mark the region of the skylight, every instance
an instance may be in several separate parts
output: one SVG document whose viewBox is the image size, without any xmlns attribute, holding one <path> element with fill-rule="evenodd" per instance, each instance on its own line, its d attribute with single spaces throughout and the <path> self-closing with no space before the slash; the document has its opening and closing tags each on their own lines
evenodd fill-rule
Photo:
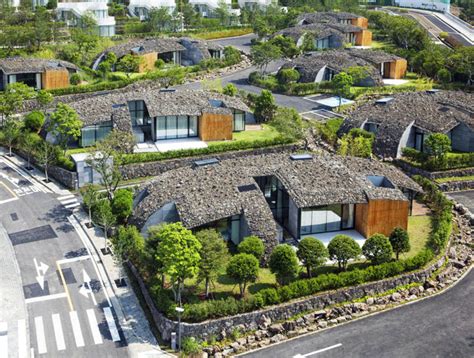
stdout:
<svg viewBox="0 0 474 358">
<path fill-rule="evenodd" d="M 214 99 L 210 99 L 209 102 L 212 107 L 217 108 L 223 107 L 223 101 Z"/>
<path fill-rule="evenodd" d="M 194 165 L 197 167 L 201 167 L 210 165 L 214 165 L 219 163 L 219 160 L 216 158 L 208 158 L 210 159 L 199 160 L 194 162 Z"/>
<path fill-rule="evenodd" d="M 371 176 L 367 176 L 367 178 L 375 187 L 382 188 L 386 188 L 395 189 L 394 185 L 393 185 L 389 179 L 384 176 L 373 175 Z"/>
<path fill-rule="evenodd" d="M 376 100 L 377 105 L 378 104 L 385 105 L 391 102 L 392 100 L 393 102 L 393 97 L 386 97 Z"/>
<path fill-rule="evenodd" d="M 254 184 L 251 184 L 247 185 L 243 185 L 238 187 L 239 192 L 246 192 L 256 190 L 257 188 Z"/>
<path fill-rule="evenodd" d="M 291 156 L 290 154 L 290 159 L 294 161 L 296 161 L 311 160 L 313 157 L 309 154 L 292 154 Z"/>
</svg>

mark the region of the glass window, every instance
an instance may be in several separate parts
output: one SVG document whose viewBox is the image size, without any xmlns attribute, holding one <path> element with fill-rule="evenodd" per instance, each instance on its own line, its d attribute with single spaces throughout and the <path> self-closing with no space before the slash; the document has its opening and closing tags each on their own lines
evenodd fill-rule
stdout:
<svg viewBox="0 0 474 358">
<path fill-rule="evenodd" d="M 354 227 L 354 219 L 355 205 L 353 204 L 348 204 L 343 206 L 342 224 L 342 228 L 345 229 L 350 229 Z"/>
<path fill-rule="evenodd" d="M 166 139 L 166 117 L 164 116 L 159 116 L 158 118 L 157 116 L 157 121 L 156 138 L 159 139 Z"/>
<path fill-rule="evenodd" d="M 234 111 L 233 130 L 234 131 L 241 131 L 245 130 L 245 114 L 243 111 L 235 110 Z"/>
<path fill-rule="evenodd" d="M 316 233 L 320 233 L 334 231 L 338 231 L 344 229 L 350 229 L 354 227 L 354 204 L 347 204 L 343 205 L 335 204 L 337 205 L 332 205 L 301 209 L 301 219 L 300 234 L 304 235 Z"/>
<path fill-rule="evenodd" d="M 103 124 L 90 126 L 85 127 L 81 129 L 81 133 L 80 144 L 82 147 L 93 146 L 96 142 L 101 140 L 105 138 L 110 132 L 112 128 L 112 124 L 109 122 Z"/>
<path fill-rule="evenodd" d="M 190 116 L 189 119 L 189 137 L 194 137 L 198 136 L 198 117 L 196 116 Z"/>
<path fill-rule="evenodd" d="M 312 231 L 312 211 L 310 210 L 302 210 L 301 217 L 301 234 L 310 234 Z"/>
<path fill-rule="evenodd" d="M 312 233 L 316 233 L 325 232 L 326 230 L 326 222 L 327 218 L 326 209 L 325 207 L 320 207 L 322 208 L 317 208 L 311 211 L 312 215 L 312 220 L 311 231 Z"/>
<path fill-rule="evenodd" d="M 178 123 L 177 130 L 177 134 L 178 138 L 186 138 L 188 135 L 188 116 L 178 116 L 178 120 L 177 125 Z"/>
<path fill-rule="evenodd" d="M 178 134 L 177 127 L 177 116 L 167 116 L 166 119 L 166 138 L 171 139 L 177 138 L 177 132 Z"/>
<path fill-rule="evenodd" d="M 326 215 L 327 213 L 326 221 L 327 225 L 326 226 L 326 231 L 335 231 L 340 230 L 341 226 L 342 206 L 340 205 L 329 205 L 327 208 Z"/>
<path fill-rule="evenodd" d="M 146 116 L 145 111 L 145 106 L 143 101 L 132 101 L 128 103 L 128 104 L 131 117 L 132 126 L 142 126 L 146 124 L 144 120 Z"/>
</svg>

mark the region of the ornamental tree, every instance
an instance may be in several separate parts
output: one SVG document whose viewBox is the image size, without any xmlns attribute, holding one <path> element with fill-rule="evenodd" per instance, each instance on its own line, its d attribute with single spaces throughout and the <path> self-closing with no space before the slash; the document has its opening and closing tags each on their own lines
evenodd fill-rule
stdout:
<svg viewBox="0 0 474 358">
<path fill-rule="evenodd" d="M 331 82 L 333 88 L 335 92 L 339 97 L 339 109 L 341 108 L 342 102 L 342 98 L 345 97 L 349 97 L 350 95 L 350 90 L 354 83 L 354 80 L 351 75 L 348 74 L 344 72 L 340 72 L 334 76 Z"/>
<path fill-rule="evenodd" d="M 67 144 L 70 139 L 77 140 L 81 134 L 81 129 L 83 124 L 79 117 L 77 113 L 73 108 L 68 105 L 62 103 L 58 103 L 54 112 L 50 116 L 50 120 L 48 130 L 57 140 L 59 145 L 63 150 L 65 155 L 67 148 Z"/>
<path fill-rule="evenodd" d="M 269 263 L 269 267 L 272 273 L 276 274 L 276 279 L 279 284 L 283 285 L 287 284 L 297 277 L 299 269 L 298 260 L 294 249 L 290 245 L 286 244 L 280 244 L 273 250 L 270 256 Z"/>
<path fill-rule="evenodd" d="M 451 149 L 451 141 L 447 135 L 442 133 L 431 133 L 424 142 L 427 154 L 433 157 L 435 163 L 437 167 L 443 167 L 446 160 L 446 155 Z"/>
<path fill-rule="evenodd" d="M 130 74 L 139 72 L 139 67 L 143 60 L 142 57 L 133 55 L 132 54 L 128 54 L 128 55 L 123 56 L 118 62 L 116 66 L 117 70 L 125 72 L 127 75 L 127 77 L 130 77 Z"/>
<path fill-rule="evenodd" d="M 236 281 L 239 285 L 240 293 L 240 297 L 243 298 L 245 294 L 246 288 L 248 283 L 255 282 L 258 276 L 259 270 L 259 262 L 254 256 L 249 254 L 242 253 L 236 255 L 231 258 L 227 267 L 226 272 L 228 276 Z"/>
<path fill-rule="evenodd" d="M 41 140 L 38 145 L 36 151 L 37 156 L 36 157 L 38 164 L 44 167 L 45 181 L 49 183 L 48 169 L 57 161 L 58 157 L 58 152 L 57 148 L 50 143 L 44 140 Z"/>
<path fill-rule="evenodd" d="M 196 237 L 201 244 L 201 248 L 199 252 L 201 257 L 198 275 L 199 280 L 205 282 L 205 293 L 207 299 L 209 297 L 210 285 L 217 277 L 227 262 L 229 254 L 227 245 L 222 236 L 216 229 L 205 229 L 196 233 Z"/>
<path fill-rule="evenodd" d="M 144 248 L 145 242 L 143 237 L 135 226 L 119 226 L 117 233 L 111 240 L 112 245 L 116 259 L 121 263 L 132 261 L 136 262 L 141 256 L 143 252 Z"/>
<path fill-rule="evenodd" d="M 20 139 L 20 143 L 22 150 L 26 153 L 27 157 L 27 164 L 26 168 L 27 170 L 31 170 L 32 169 L 31 164 L 31 158 L 33 155 L 39 142 L 42 140 L 40 136 L 36 133 L 28 132 L 26 132 L 21 135 Z"/>
<path fill-rule="evenodd" d="M 329 258 L 332 260 L 337 260 L 339 269 L 345 271 L 347 267 L 347 264 L 350 259 L 357 259 L 361 253 L 361 249 L 355 240 L 349 236 L 341 234 L 335 236 L 330 242 L 328 246 Z"/>
<path fill-rule="evenodd" d="M 399 227 L 396 227 L 392 232 L 389 237 L 389 241 L 396 256 L 397 261 L 399 258 L 399 254 L 401 253 L 405 253 L 410 251 L 409 235 L 408 235 L 407 231 Z"/>
<path fill-rule="evenodd" d="M 92 219 L 93 223 L 103 229 L 104 233 L 104 250 L 107 250 L 108 231 L 112 226 L 116 224 L 116 218 L 112 212 L 110 201 L 106 199 L 98 201 L 94 207 L 92 214 Z"/>
<path fill-rule="evenodd" d="M 323 265 L 326 261 L 329 256 L 328 250 L 321 241 L 315 238 L 311 237 L 306 237 L 299 241 L 297 255 L 299 259 L 306 268 L 308 277 L 312 277 L 312 271 L 318 267 Z"/>
<path fill-rule="evenodd" d="M 38 133 L 42 127 L 44 123 L 45 119 L 45 114 L 44 116 L 43 112 L 37 111 L 33 111 L 29 113 L 24 117 L 23 122 L 24 129 L 30 132 Z"/>
<path fill-rule="evenodd" d="M 84 206 L 88 209 L 89 223 L 93 222 L 92 221 L 92 209 L 97 202 L 98 198 L 98 193 L 97 188 L 95 185 L 91 184 L 87 184 L 81 188 L 80 191 Z"/>
<path fill-rule="evenodd" d="M 262 257 L 264 252 L 264 245 L 262 241 L 259 237 L 255 236 L 247 236 L 238 246 L 238 251 L 239 253 L 243 253 L 250 254 L 257 258 L 257 260 L 261 260 Z"/>
<path fill-rule="evenodd" d="M 258 68 L 259 68 L 262 74 L 266 73 L 268 65 L 273 61 L 280 59 L 282 55 L 281 51 L 279 47 L 268 42 L 265 42 L 252 46 L 251 51 L 251 56 L 253 64 Z"/>
<path fill-rule="evenodd" d="M 7 145 L 9 149 L 9 156 L 12 156 L 12 148 L 19 138 L 21 133 L 20 128 L 19 122 L 13 119 L 8 119 L 5 123 L 5 124 L 2 130 L 2 141 L 4 141 Z"/>
<path fill-rule="evenodd" d="M 199 265 L 201 258 L 199 251 L 201 250 L 202 246 L 199 240 L 195 237 L 191 231 L 187 229 L 179 222 L 163 225 L 157 233 L 159 242 L 156 254 L 156 258 L 163 264 L 163 273 L 170 277 L 175 295 L 175 300 L 181 307 L 181 294 L 185 279 L 195 277 L 199 270 Z"/>
<path fill-rule="evenodd" d="M 123 224 L 127 222 L 128 217 L 131 215 L 133 207 L 133 192 L 128 189 L 119 189 L 115 194 L 111 206 L 113 214 L 116 216 L 118 222 Z"/>
<path fill-rule="evenodd" d="M 255 106 L 254 115 L 257 122 L 267 122 L 272 120 L 276 114 L 277 108 L 274 97 L 270 91 L 266 90 L 262 90 L 261 94 L 255 98 Z"/>
<path fill-rule="evenodd" d="M 391 260 L 393 253 L 392 247 L 388 238 L 384 234 L 377 233 L 368 238 L 363 245 L 362 248 L 363 255 L 375 265 L 387 262 Z"/>
</svg>

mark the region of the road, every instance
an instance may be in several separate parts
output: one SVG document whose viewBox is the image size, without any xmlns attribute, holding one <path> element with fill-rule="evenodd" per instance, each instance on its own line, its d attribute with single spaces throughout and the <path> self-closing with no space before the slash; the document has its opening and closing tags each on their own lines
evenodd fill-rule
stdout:
<svg viewBox="0 0 474 358">
<path fill-rule="evenodd" d="M 461 358 L 474 356 L 474 302 L 472 298 L 474 294 L 474 271 L 471 271 L 461 282 L 446 292 L 431 298 L 420 301 L 327 330 L 306 336 L 248 354 L 243 356 L 250 358 L 303 357 L 327 358 L 346 357 L 402 357 L 406 358 L 417 357 L 452 357 Z"/>
<path fill-rule="evenodd" d="M 127 344 L 102 280 L 97 268 L 83 240 L 69 220 L 71 210 L 79 204 L 73 195 L 58 196 L 39 183 L 31 180 L 25 172 L 12 165 L 4 157 L 0 157 L 0 227 L 4 227 L 13 246 L 14 255 L 20 271 L 23 299 L 27 309 L 27 326 L 23 320 L 16 322 L 0 322 L 3 327 L 8 327 L 2 338 L 12 347 L 17 347 L 18 352 L 10 350 L 9 357 L 27 356 L 33 357 L 128 357 Z M 26 342 L 29 331 L 30 348 L 20 342 Z"/>
<path fill-rule="evenodd" d="M 471 213 L 474 213 L 474 190 L 467 190 L 469 191 L 451 192 L 447 193 L 448 196 L 453 198 L 454 200 L 468 208 Z"/>
<path fill-rule="evenodd" d="M 453 28 L 435 16 L 433 15 L 425 14 L 421 14 L 419 15 L 423 16 L 430 22 L 438 28 L 443 32 L 446 32 L 454 38 L 460 43 L 465 46 L 472 46 L 472 45 L 467 39 L 462 36 Z"/>
<path fill-rule="evenodd" d="M 233 46 L 247 54 L 251 53 L 250 52 L 251 46 L 251 40 L 253 39 L 257 39 L 257 35 L 253 34 L 247 34 L 249 35 L 240 36 L 236 37 L 213 40 L 211 41 L 224 46 Z"/>
</svg>

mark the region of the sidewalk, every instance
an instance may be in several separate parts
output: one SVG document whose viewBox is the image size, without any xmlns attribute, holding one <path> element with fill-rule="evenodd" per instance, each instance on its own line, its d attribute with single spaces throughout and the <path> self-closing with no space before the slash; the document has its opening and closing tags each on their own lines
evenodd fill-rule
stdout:
<svg viewBox="0 0 474 358">
<path fill-rule="evenodd" d="M 99 248 L 104 248 L 104 236 L 102 230 L 94 227 L 88 229 L 86 225 L 88 221 L 87 215 L 83 210 L 79 210 L 74 213 L 75 218 L 80 225 L 80 229 L 85 233 L 94 247 L 92 254 L 100 259 L 105 269 L 107 280 L 111 285 L 112 294 L 111 298 L 125 336 L 128 343 L 129 352 L 131 357 L 172 357 L 169 354 L 161 350 L 155 338 L 152 333 L 147 319 L 142 310 L 139 302 L 128 279 L 119 266 L 114 260 L 112 255 L 103 255 Z M 114 281 L 120 278 L 124 278 L 127 284 L 123 287 L 117 287 Z"/>
</svg>

